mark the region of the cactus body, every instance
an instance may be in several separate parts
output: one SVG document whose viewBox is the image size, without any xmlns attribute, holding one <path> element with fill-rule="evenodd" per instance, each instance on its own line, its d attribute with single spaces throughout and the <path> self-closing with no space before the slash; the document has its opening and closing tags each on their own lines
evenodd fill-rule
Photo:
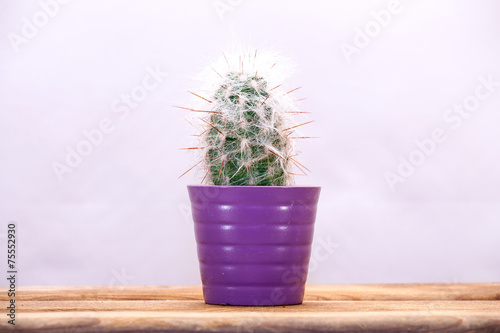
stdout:
<svg viewBox="0 0 500 333">
<path fill-rule="evenodd" d="M 294 142 L 290 137 L 293 131 L 293 124 L 289 112 L 295 107 L 289 96 L 277 87 L 270 86 L 270 81 L 266 76 L 266 71 L 255 66 L 246 66 L 239 56 L 238 66 L 230 66 L 226 58 L 228 68 L 224 70 L 213 70 L 217 75 L 217 82 L 212 84 L 206 99 L 208 103 L 203 107 L 206 116 L 201 117 L 202 127 L 199 146 L 206 171 L 205 181 L 209 184 L 220 185 L 286 186 L 293 185 L 292 165 L 294 153 Z"/>
</svg>

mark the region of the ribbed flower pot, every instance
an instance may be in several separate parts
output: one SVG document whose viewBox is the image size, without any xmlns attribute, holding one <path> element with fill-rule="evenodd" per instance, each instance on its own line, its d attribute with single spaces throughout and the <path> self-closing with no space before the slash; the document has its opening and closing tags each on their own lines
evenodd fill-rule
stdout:
<svg viewBox="0 0 500 333">
<path fill-rule="evenodd" d="M 205 303 L 214 304 L 262 306 L 267 305 L 286 305 L 302 303 L 303 299 L 313 236 L 317 204 L 321 187 L 229 186 L 187 186 L 191 201 Z"/>
</svg>

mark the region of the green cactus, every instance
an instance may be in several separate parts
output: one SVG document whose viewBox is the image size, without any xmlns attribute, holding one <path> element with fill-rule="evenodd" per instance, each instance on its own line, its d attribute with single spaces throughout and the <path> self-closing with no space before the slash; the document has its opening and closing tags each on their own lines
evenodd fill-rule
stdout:
<svg viewBox="0 0 500 333">
<path fill-rule="evenodd" d="M 214 185 L 230 185 L 281 186 L 286 184 L 290 161 L 289 156 L 291 145 L 284 130 L 282 116 L 273 112 L 273 108 L 267 103 L 270 97 L 266 80 L 259 76 L 251 76 L 229 71 L 213 98 L 213 113 L 210 117 L 209 125 L 210 129 L 204 133 L 204 141 L 206 145 L 206 163 L 210 171 L 211 180 Z"/>
<path fill-rule="evenodd" d="M 244 70 L 244 65 L 239 56 L 237 70 L 230 66 L 226 72 L 212 70 L 218 75 L 216 83 L 212 85 L 211 93 L 205 97 L 194 94 L 209 103 L 203 110 L 189 109 L 210 114 L 201 118 L 203 126 L 201 131 L 199 147 L 206 170 L 205 180 L 208 184 L 219 185 L 283 186 L 293 185 L 292 166 L 299 163 L 293 158 L 295 154 L 292 134 L 295 128 L 291 116 L 299 111 L 290 111 L 295 108 L 288 94 L 279 89 L 279 85 L 274 87 L 268 85 L 270 81 L 266 75 L 258 75 L 261 69 L 247 65 L 247 71 Z M 230 64 L 225 56 L 226 64 Z"/>
</svg>

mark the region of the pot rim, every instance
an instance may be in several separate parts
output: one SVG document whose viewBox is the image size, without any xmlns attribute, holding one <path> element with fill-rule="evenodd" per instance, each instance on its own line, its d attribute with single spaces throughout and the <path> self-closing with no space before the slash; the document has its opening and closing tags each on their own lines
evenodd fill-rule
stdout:
<svg viewBox="0 0 500 333">
<path fill-rule="evenodd" d="M 203 184 L 199 185 L 195 184 L 191 184 L 186 186 L 189 188 L 204 187 L 229 188 L 280 188 L 284 189 L 289 188 L 321 188 L 321 186 L 311 185 L 303 185 L 281 186 L 265 186 L 243 185 L 211 185 Z"/>
<path fill-rule="evenodd" d="M 195 203 L 210 202 L 227 203 L 225 204 L 243 202 L 255 204 L 275 204 L 286 205 L 295 202 L 300 202 L 304 203 L 309 202 L 317 202 L 321 190 L 321 186 L 231 186 L 209 185 L 188 185 L 187 188 L 191 201 Z"/>
</svg>

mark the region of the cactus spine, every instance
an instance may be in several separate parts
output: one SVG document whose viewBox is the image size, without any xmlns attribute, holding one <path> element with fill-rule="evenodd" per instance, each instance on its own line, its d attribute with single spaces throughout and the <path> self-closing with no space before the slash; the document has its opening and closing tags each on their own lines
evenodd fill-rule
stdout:
<svg viewBox="0 0 500 333">
<path fill-rule="evenodd" d="M 293 158 L 295 154 L 294 143 L 291 137 L 295 127 L 291 118 L 297 112 L 290 95 L 280 89 L 281 82 L 274 87 L 272 71 L 278 71 L 274 67 L 272 56 L 265 60 L 266 68 L 261 68 L 257 59 L 257 51 L 255 55 L 246 54 L 247 60 L 240 55 L 228 58 L 224 55 L 226 68 L 209 67 L 217 75 L 206 91 L 205 97 L 194 94 L 204 100 L 203 112 L 199 147 L 206 172 L 204 180 L 209 184 L 218 185 L 288 186 L 294 183 L 292 170 L 293 164 L 299 163 Z"/>
</svg>

